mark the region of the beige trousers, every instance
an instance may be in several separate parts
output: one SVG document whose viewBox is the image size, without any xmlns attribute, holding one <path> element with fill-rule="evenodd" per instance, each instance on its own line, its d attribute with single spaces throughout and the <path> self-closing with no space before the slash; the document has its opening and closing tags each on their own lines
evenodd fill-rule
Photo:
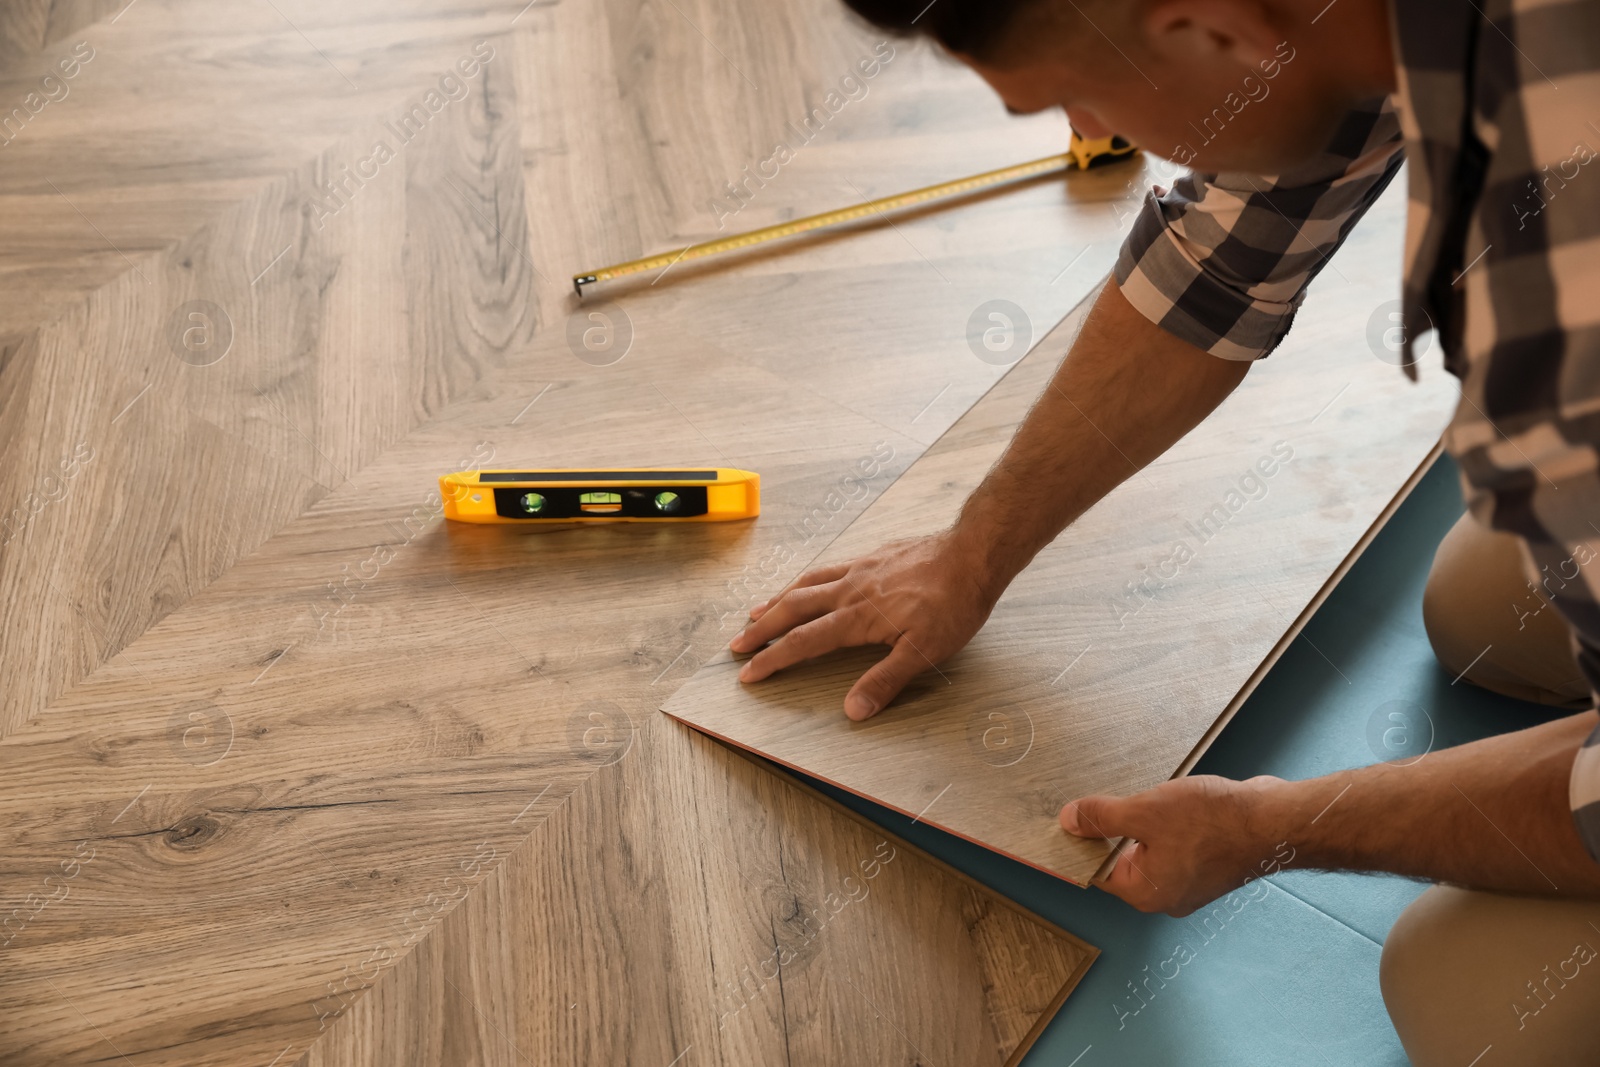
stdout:
<svg viewBox="0 0 1600 1067">
<path fill-rule="evenodd" d="M 1434 885 L 1403 911 L 1384 944 L 1380 983 L 1389 1014 L 1414 1067 L 1480 1067 L 1600 1064 L 1600 902 L 1517 897 Z M 1439 661 L 1450 675 L 1505 695 L 1576 710 L 1589 706 L 1590 694 L 1572 658 L 1569 633 L 1559 614 L 1529 589 L 1517 540 L 1482 527 L 1464 515 L 1439 545 L 1424 597 L 1424 623 Z"/>
</svg>

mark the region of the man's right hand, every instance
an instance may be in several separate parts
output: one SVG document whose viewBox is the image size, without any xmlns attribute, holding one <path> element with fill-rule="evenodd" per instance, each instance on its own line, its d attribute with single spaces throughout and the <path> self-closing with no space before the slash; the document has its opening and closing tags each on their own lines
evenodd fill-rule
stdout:
<svg viewBox="0 0 1600 1067">
<path fill-rule="evenodd" d="M 1070 351 L 1000 459 L 964 505 L 951 531 L 889 544 L 862 558 L 809 571 L 750 614 L 752 621 L 729 645 L 735 654 L 760 650 L 740 671 L 741 681 L 756 682 L 773 672 L 839 648 L 870 644 L 890 645 L 891 653 L 857 680 L 845 699 L 849 718 L 862 721 L 886 706 L 912 678 L 958 652 L 983 625 L 1004 589 L 1044 545 L 1118 483 L 1165 450 L 1218 405 L 1244 376 L 1250 364 L 1214 357 L 1162 329 L 1129 304 L 1114 283 L 1103 287 Z"/>
<path fill-rule="evenodd" d="M 750 610 L 751 623 L 729 644 L 735 654 L 761 649 L 740 669 L 740 681 L 756 682 L 781 669 L 840 648 L 876 644 L 890 646 L 891 652 L 858 679 L 845 698 L 844 709 L 851 720 L 864 720 L 888 705 L 915 676 L 938 665 L 964 647 L 985 623 L 1002 589 L 989 589 L 978 576 L 984 571 L 977 550 L 965 547 L 951 532 L 889 543 L 867 556 L 807 571 L 774 597 Z"/>
</svg>

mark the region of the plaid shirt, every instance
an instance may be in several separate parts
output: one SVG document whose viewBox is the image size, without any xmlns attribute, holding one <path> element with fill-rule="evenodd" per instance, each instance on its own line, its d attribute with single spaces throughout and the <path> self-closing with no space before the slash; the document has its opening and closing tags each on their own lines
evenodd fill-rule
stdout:
<svg viewBox="0 0 1600 1067">
<path fill-rule="evenodd" d="M 1569 623 L 1579 664 L 1594 691 L 1600 690 L 1600 166 L 1600 3 L 1588 0 L 1395 0 L 1392 13 L 1398 68 L 1398 93 L 1350 112 L 1321 157 L 1277 177 L 1198 173 L 1181 178 L 1170 192 L 1147 196 L 1113 274 L 1130 303 L 1165 330 L 1223 358 L 1254 359 L 1267 355 L 1285 335 L 1310 281 L 1407 159 L 1409 195 L 1405 248 L 1403 367 L 1414 378 L 1412 340 L 1437 328 L 1447 369 L 1461 380 L 1462 399 L 1443 439 L 1460 466 L 1469 507 L 1477 519 L 1525 540 L 1530 578 Z M 1600 858 L 1600 736 L 1598 729 L 1579 751 L 1569 786 L 1574 819 L 1591 855 Z"/>
</svg>

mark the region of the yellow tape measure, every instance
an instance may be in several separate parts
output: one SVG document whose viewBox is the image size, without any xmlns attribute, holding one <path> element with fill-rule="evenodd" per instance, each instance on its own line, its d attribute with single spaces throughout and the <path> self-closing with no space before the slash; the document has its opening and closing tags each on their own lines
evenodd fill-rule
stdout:
<svg viewBox="0 0 1600 1067">
<path fill-rule="evenodd" d="M 649 271 L 664 271 L 682 261 L 699 259 L 884 213 L 1072 168 L 1085 169 L 1132 156 L 1138 149 L 1120 136 L 1087 141 L 1073 133 L 1068 152 L 880 199 L 638 259 L 574 276 L 574 289 L 581 298 L 587 285 Z"/>
</svg>

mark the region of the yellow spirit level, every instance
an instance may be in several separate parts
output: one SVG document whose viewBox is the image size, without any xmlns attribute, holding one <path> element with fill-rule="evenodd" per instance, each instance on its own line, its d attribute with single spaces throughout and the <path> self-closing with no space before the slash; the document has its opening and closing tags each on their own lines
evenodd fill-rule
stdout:
<svg viewBox="0 0 1600 1067">
<path fill-rule="evenodd" d="M 476 523 L 573 522 L 706 522 L 751 518 L 759 514 L 759 474 L 732 468 L 699 469 L 621 468 L 616 469 L 482 470 L 441 475 L 439 482 L 445 518 Z"/>
</svg>

